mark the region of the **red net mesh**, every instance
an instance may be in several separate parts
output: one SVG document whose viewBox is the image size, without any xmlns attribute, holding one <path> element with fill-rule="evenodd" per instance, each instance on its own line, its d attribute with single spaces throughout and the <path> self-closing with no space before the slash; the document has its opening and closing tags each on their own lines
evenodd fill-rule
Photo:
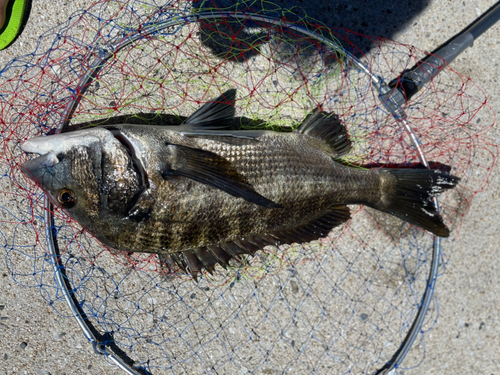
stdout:
<svg viewBox="0 0 500 375">
<path fill-rule="evenodd" d="M 24 140 L 52 132 L 78 100 L 67 129 L 74 130 L 82 125 L 121 122 L 149 124 L 178 124 L 200 106 L 230 88 L 238 89 L 236 108 L 242 126 L 276 129 L 296 126 L 316 107 L 336 113 L 347 126 L 353 150 L 344 160 L 356 166 L 405 166 L 422 162 L 409 134 L 382 105 L 368 75 L 355 67 L 343 53 L 332 49 L 331 42 L 355 52 L 371 73 L 389 80 L 416 64 L 425 54 L 416 48 L 391 41 L 354 34 L 348 30 L 332 30 L 306 17 L 292 22 L 285 16 L 271 20 L 208 6 L 197 8 L 214 16 L 196 20 L 188 17 L 192 4 L 173 1 L 165 6 L 105 1 L 73 16 L 67 23 L 40 38 L 49 47 L 12 61 L 2 72 L 0 115 L 2 147 L 0 155 L 0 185 L 6 199 L 0 209 L 1 233 L 12 275 L 19 283 L 40 288 L 43 296 L 58 310 L 62 301 L 54 286 L 48 264 L 42 191 L 20 172 L 19 165 L 31 158 L 19 149 Z M 193 372 L 211 365 L 213 371 L 262 373 L 266 368 L 295 373 L 329 372 L 333 365 L 340 373 L 372 372 L 381 367 L 397 350 L 417 312 L 429 269 L 432 236 L 399 220 L 363 207 L 352 207 L 352 221 L 332 231 L 328 238 L 307 244 L 267 249 L 259 255 L 205 277 L 196 286 L 182 271 L 171 274 L 159 265 L 156 255 L 118 252 L 104 247 L 59 208 L 53 211 L 59 247 L 68 278 L 84 309 L 103 333 L 114 332 L 113 340 L 144 369 Z M 459 234 L 461 222 L 474 195 L 484 190 L 497 155 L 497 146 L 487 135 L 496 120 L 483 92 L 472 81 L 447 67 L 405 107 L 407 118 L 427 159 L 434 167 L 451 166 L 451 173 L 462 178 L 458 187 L 440 197 L 441 210 L 455 240 Z M 368 55 L 358 52 L 352 42 L 353 36 L 369 40 L 373 47 Z M 86 85 L 78 85 L 93 75 Z"/>
</svg>

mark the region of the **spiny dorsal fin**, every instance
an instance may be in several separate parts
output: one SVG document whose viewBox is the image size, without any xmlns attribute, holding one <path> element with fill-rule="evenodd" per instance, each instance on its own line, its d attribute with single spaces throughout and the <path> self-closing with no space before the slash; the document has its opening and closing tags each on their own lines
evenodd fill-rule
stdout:
<svg viewBox="0 0 500 375">
<path fill-rule="evenodd" d="M 235 110 L 234 105 L 236 98 L 237 89 L 230 89 L 225 92 L 215 99 L 205 104 L 184 121 L 182 125 L 191 125 L 192 130 L 215 130 L 230 129 L 235 115 Z M 186 126 L 183 127 L 187 129 Z"/>
<path fill-rule="evenodd" d="M 254 255 L 258 250 L 262 250 L 265 246 L 309 242 L 317 239 L 326 237 L 329 233 L 331 229 L 349 220 L 350 216 L 349 210 L 347 206 L 335 206 L 323 213 L 318 217 L 308 223 L 294 228 L 282 229 L 272 232 L 264 234 L 250 236 L 232 241 L 177 253 L 159 254 L 160 263 L 166 266 L 170 271 L 174 271 L 176 266 L 185 272 L 189 272 L 196 281 L 203 269 L 211 273 L 217 264 L 227 267 L 231 259 L 237 259 L 241 255 Z"/>
<path fill-rule="evenodd" d="M 331 156 L 333 158 L 339 158 L 347 154 L 351 150 L 346 129 L 335 114 L 330 114 L 323 111 L 315 110 L 314 112 L 308 115 L 304 121 L 296 131 L 300 133 L 305 134 L 313 138 L 311 144 L 315 147 L 320 149 Z"/>
<path fill-rule="evenodd" d="M 181 133 L 184 137 L 206 139 L 238 146 L 242 146 L 252 144 L 259 142 L 256 138 L 260 136 L 263 132 L 258 130 L 250 131 L 236 131 L 231 129 L 234 121 L 235 111 L 234 105 L 237 93 L 236 89 L 229 89 L 217 98 L 207 103 L 195 112 L 180 125 L 175 130 Z"/>
</svg>

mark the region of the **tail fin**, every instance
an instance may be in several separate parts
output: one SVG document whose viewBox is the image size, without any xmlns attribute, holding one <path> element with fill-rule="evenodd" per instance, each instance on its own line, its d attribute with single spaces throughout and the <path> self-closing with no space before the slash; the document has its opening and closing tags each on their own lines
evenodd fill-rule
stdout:
<svg viewBox="0 0 500 375">
<path fill-rule="evenodd" d="M 460 179 L 445 172 L 436 170 L 398 169 L 391 170 L 390 169 L 381 170 L 382 175 L 386 173 L 393 177 L 387 183 L 388 189 L 384 189 L 383 198 L 379 204 L 375 208 L 393 215 L 403 220 L 420 227 L 440 237 L 448 237 L 450 232 L 444 223 L 442 218 L 437 211 L 432 201 L 433 198 L 443 192 L 456 186 Z"/>
</svg>

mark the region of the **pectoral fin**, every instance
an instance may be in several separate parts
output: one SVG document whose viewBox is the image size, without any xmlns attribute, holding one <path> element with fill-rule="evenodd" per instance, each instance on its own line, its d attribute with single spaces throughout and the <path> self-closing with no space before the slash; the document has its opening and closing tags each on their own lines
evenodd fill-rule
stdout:
<svg viewBox="0 0 500 375">
<path fill-rule="evenodd" d="M 224 191 L 236 197 L 240 197 L 248 201 L 261 206 L 269 208 L 283 208 L 280 204 L 275 203 L 256 192 L 252 186 L 246 181 L 245 177 L 238 172 L 234 168 L 228 160 L 212 152 L 176 145 L 168 145 L 167 148 L 170 154 L 169 160 L 169 164 L 162 173 L 162 177 L 166 179 L 170 176 L 176 175 L 186 177 L 211 186 Z"/>
</svg>

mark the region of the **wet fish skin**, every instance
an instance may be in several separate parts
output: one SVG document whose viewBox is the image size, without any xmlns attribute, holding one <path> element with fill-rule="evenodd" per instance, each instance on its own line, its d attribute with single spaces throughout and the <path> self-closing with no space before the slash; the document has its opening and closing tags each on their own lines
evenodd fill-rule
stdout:
<svg viewBox="0 0 500 375">
<path fill-rule="evenodd" d="M 141 139 L 144 146 L 153 148 L 144 150 L 148 155 L 148 175 L 154 190 L 155 203 L 148 214 L 150 219 L 140 222 L 126 240 L 118 230 L 119 248 L 127 246 L 129 250 L 142 248 L 155 253 L 159 250 L 173 252 L 198 248 L 254 234 L 285 228 L 291 230 L 298 226 L 306 224 L 332 206 L 331 202 L 361 203 L 359 192 L 361 187 L 370 194 L 374 194 L 375 189 L 364 189 L 369 184 L 377 184 L 380 180 L 373 174 L 346 168 L 334 162 L 323 153 L 309 147 L 297 135 L 265 134 L 258 138 L 259 142 L 253 145 L 235 146 L 219 142 L 187 139 L 181 139 L 176 133 L 158 129 L 140 129 L 125 125 L 119 128 L 126 137 Z M 209 151 L 221 156 L 231 164 L 239 174 L 243 175 L 255 190 L 273 202 L 280 204 L 283 208 L 269 208 L 232 196 L 221 190 L 180 176 L 170 176 L 165 179 L 158 171 L 164 170 L 164 158 L 171 153 L 168 145 L 172 144 Z M 280 154 L 274 156 L 273 149 L 280 149 Z M 350 191 L 343 188 L 347 184 L 351 186 Z M 332 190 L 325 192 L 325 187 Z"/>
<path fill-rule="evenodd" d="M 309 115 L 299 129 L 289 133 L 266 131 L 236 131 L 227 129 L 234 115 L 235 91 L 229 91 L 196 112 L 180 127 L 163 126 L 121 125 L 95 128 L 29 140 L 23 145 L 24 151 L 40 153 L 43 161 L 30 161 L 24 165 L 25 173 L 37 181 L 56 204 L 60 204 L 62 191 L 70 191 L 77 198 L 66 211 L 106 245 L 119 250 L 156 253 L 169 263 L 177 263 L 194 274 L 204 269 L 212 270 L 216 263 L 225 264 L 231 258 L 244 253 L 253 253 L 267 244 L 305 242 L 326 236 L 333 227 L 347 221 L 350 216 L 346 205 L 363 204 L 397 216 L 441 236 L 447 236 L 449 232 L 431 203 L 432 197 L 456 185 L 458 178 L 441 171 L 413 170 L 363 170 L 344 166 L 334 160 L 350 151 L 345 130 L 336 117 L 319 111 Z"/>
</svg>

